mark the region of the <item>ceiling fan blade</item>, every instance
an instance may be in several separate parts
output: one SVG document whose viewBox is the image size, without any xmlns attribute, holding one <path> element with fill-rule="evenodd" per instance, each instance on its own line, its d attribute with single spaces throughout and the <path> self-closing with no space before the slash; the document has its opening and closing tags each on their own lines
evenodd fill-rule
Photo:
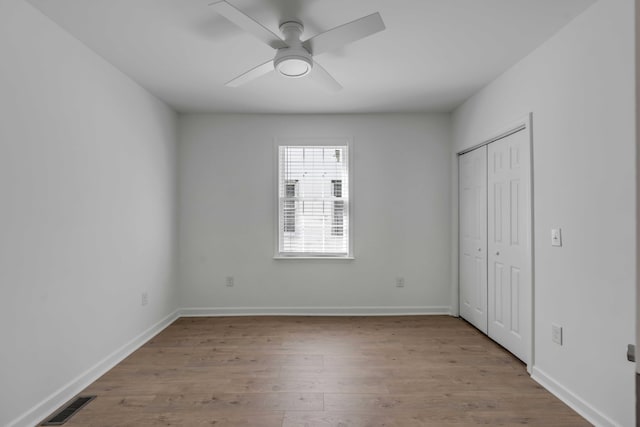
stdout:
<svg viewBox="0 0 640 427">
<path fill-rule="evenodd" d="M 335 80 L 321 65 L 314 61 L 313 67 L 309 77 L 316 82 L 328 89 L 336 92 L 342 90 L 342 85 Z"/>
<path fill-rule="evenodd" d="M 246 72 L 230 81 L 225 84 L 225 86 L 232 87 L 237 87 L 257 78 L 262 76 L 270 72 L 274 71 L 274 65 L 272 59 Z"/>
<path fill-rule="evenodd" d="M 253 19 L 226 1 L 225 0 L 209 4 L 215 11 L 239 27 L 250 33 L 270 46 L 275 49 L 287 47 L 287 45 L 282 39 Z"/>
<path fill-rule="evenodd" d="M 363 38 L 383 30 L 386 28 L 380 14 L 376 12 L 372 14 L 339 26 L 315 36 L 305 41 L 303 45 L 311 54 L 315 55 L 339 48 L 345 45 Z"/>
</svg>

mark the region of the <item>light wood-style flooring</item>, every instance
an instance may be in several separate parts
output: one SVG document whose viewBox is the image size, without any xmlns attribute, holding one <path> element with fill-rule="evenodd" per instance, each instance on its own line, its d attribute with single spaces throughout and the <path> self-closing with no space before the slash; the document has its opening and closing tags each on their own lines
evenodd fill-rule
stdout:
<svg viewBox="0 0 640 427">
<path fill-rule="evenodd" d="M 530 378 L 521 362 L 462 320 L 445 316 L 410 316 L 406 317 L 259 317 L 181 318 L 82 392 L 98 396 L 67 423 L 68 427 L 137 426 L 395 426 L 399 427 L 489 425 L 586 426 L 587 422 Z"/>
</svg>

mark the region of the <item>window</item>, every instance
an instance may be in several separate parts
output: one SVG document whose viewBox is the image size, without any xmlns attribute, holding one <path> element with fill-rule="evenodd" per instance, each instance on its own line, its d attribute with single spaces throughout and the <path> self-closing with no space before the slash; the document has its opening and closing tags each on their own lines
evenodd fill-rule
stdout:
<svg viewBox="0 0 640 427">
<path fill-rule="evenodd" d="M 278 234 L 277 257 L 326 257 L 347 258 L 351 257 L 350 212 L 349 144 L 346 140 L 312 141 L 314 145 L 307 145 L 304 140 L 294 140 L 291 145 L 277 145 L 278 191 Z"/>
</svg>

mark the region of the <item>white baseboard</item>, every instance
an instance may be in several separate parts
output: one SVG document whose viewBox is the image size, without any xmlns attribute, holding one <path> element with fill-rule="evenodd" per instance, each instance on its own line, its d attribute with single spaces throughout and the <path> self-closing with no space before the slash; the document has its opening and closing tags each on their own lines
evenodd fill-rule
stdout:
<svg viewBox="0 0 640 427">
<path fill-rule="evenodd" d="M 164 318 L 103 359 L 71 381 L 53 393 L 31 409 L 22 415 L 10 422 L 6 427 L 31 427 L 36 425 L 108 371 L 168 326 L 179 317 L 179 311 L 175 311 Z"/>
<path fill-rule="evenodd" d="M 180 310 L 180 315 L 184 317 L 247 316 L 388 316 L 411 315 L 451 315 L 451 308 L 447 306 L 409 306 L 387 307 L 361 306 L 359 307 L 221 307 L 199 308 L 184 308 Z"/>
<path fill-rule="evenodd" d="M 538 368 L 534 366 L 531 377 L 546 389 L 553 394 L 592 424 L 602 427 L 616 427 L 621 426 L 615 422 L 589 404 Z"/>
</svg>

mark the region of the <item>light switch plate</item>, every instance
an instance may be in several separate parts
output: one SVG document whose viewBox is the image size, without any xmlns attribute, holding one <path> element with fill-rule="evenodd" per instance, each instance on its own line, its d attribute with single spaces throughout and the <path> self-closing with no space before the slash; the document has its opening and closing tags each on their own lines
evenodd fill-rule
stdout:
<svg viewBox="0 0 640 427">
<path fill-rule="evenodd" d="M 562 241 L 561 230 L 560 228 L 556 228 L 551 230 L 551 245 L 554 246 L 561 247 L 562 245 Z"/>
</svg>

